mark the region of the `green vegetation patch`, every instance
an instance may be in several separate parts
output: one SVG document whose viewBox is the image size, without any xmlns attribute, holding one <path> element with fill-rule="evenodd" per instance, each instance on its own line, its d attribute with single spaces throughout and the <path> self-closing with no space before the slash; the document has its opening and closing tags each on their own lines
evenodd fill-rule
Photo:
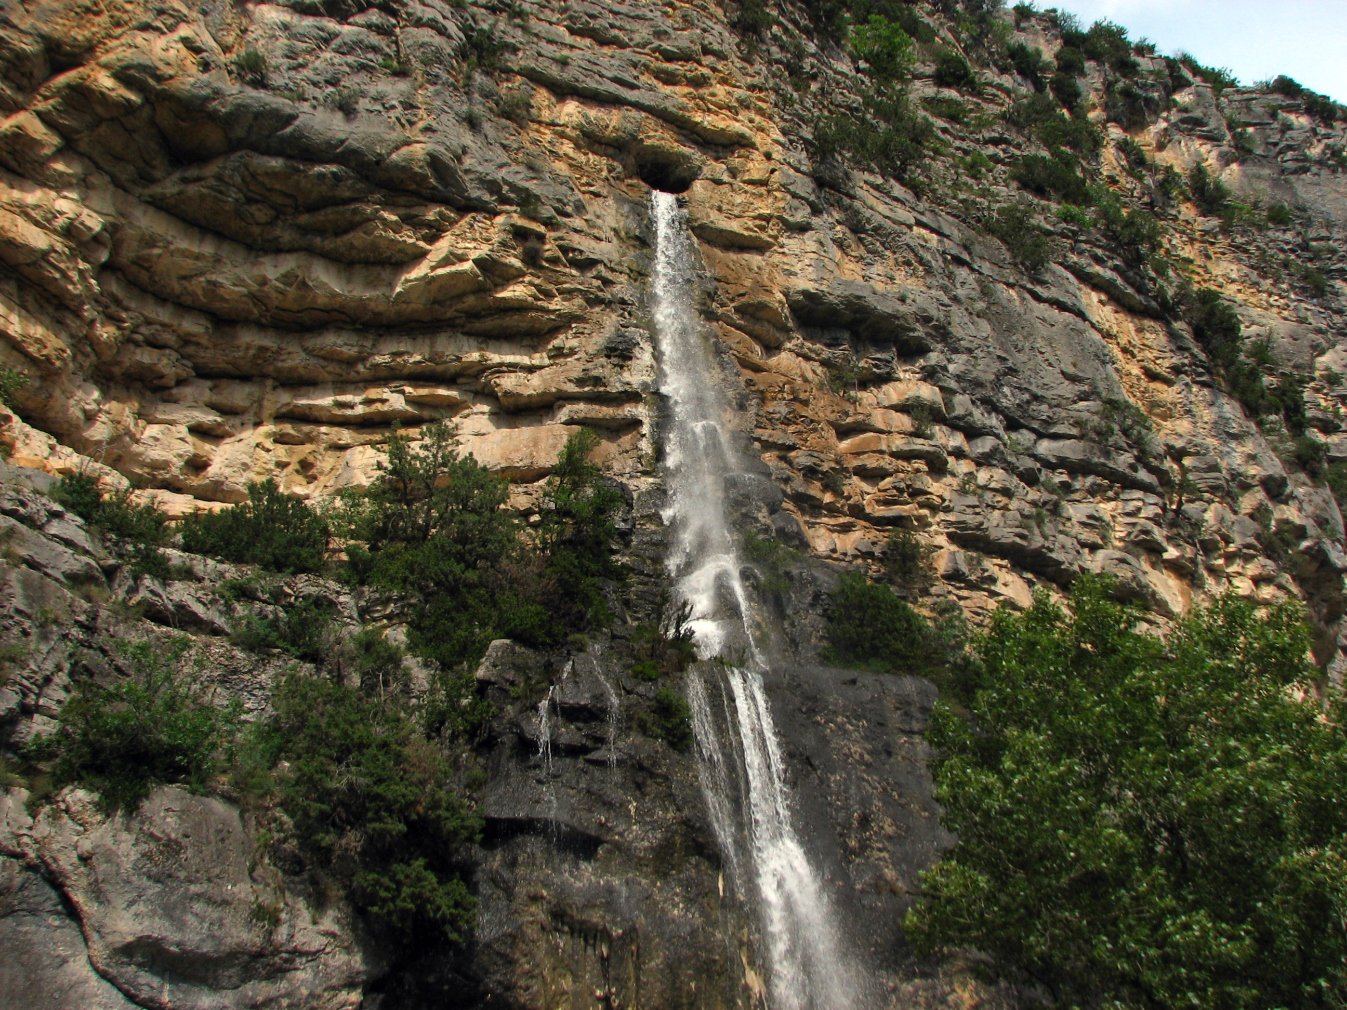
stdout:
<svg viewBox="0 0 1347 1010">
<path fill-rule="evenodd" d="M 248 484 L 246 502 L 215 512 L 198 512 L 184 518 L 180 525 L 180 541 L 184 551 L 218 557 L 234 563 L 255 564 L 273 571 L 285 573 L 316 572 L 323 568 L 331 531 L 326 520 L 300 499 L 282 493 L 273 479 Z"/>
<path fill-rule="evenodd" d="M 1340 1008 L 1347 999 L 1347 949 L 1341 927 L 1347 900 L 1347 745 L 1342 697 L 1334 690 L 1322 704 L 1306 657 L 1311 635 L 1297 607 L 1259 609 L 1228 596 L 1181 623 L 1165 640 L 1133 629 L 1139 615 L 1111 601 L 1107 583 L 1083 578 L 1065 610 L 1040 597 L 1027 613 L 1000 612 L 976 646 L 977 676 L 967 721 L 942 703 L 931 724 L 937 794 L 956 845 L 922 880 L 922 898 L 905 920 L 908 934 L 922 951 L 974 949 L 987 956 L 992 973 L 1029 985 L 1051 1006 Z"/>
</svg>

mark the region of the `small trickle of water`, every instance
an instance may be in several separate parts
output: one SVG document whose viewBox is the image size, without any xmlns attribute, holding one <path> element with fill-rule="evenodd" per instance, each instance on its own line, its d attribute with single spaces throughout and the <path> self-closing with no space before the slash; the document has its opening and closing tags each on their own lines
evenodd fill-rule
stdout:
<svg viewBox="0 0 1347 1010">
<path fill-rule="evenodd" d="M 730 526 L 725 475 L 747 472 L 736 450 L 720 372 L 694 309 L 694 247 L 675 196 L 654 192 L 652 202 L 657 237 L 653 308 L 661 390 L 670 402 L 670 422 L 664 436 L 668 503 L 664 518 L 673 532 L 668 566 L 680 599 L 689 605 L 699 656 L 710 661 L 690 678 L 688 692 L 702 785 L 715 832 L 737 891 L 757 895 L 768 967 L 771 1010 L 852 1010 L 859 1005 L 854 969 L 845 953 L 821 882 L 794 830 L 779 744 L 761 678 L 767 665 L 759 643 L 758 612 L 741 574 L 743 567 Z"/>
<path fill-rule="evenodd" d="M 601 667 L 599 673 L 599 679 L 604 688 L 607 702 L 607 739 L 606 743 L 607 753 L 607 762 L 610 770 L 616 766 L 617 760 L 617 741 L 620 730 L 621 712 L 619 697 L 614 687 L 602 673 Z"/>
<path fill-rule="evenodd" d="M 537 706 L 538 718 L 538 749 L 537 753 L 545 778 L 550 781 L 553 771 L 552 748 L 552 714 L 558 689 L 557 685 L 551 685 L 546 694 Z"/>
</svg>

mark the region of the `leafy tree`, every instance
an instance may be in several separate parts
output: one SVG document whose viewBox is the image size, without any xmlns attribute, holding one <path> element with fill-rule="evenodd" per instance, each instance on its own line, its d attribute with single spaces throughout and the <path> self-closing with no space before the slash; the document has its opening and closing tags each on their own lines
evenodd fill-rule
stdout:
<svg viewBox="0 0 1347 1010">
<path fill-rule="evenodd" d="M 341 516 L 354 578 L 401 595 L 410 602 L 409 639 L 412 650 L 451 671 L 476 664 L 493 638 L 512 638 L 529 645 L 548 647 L 607 618 L 601 584 L 618 573 L 613 557 L 621 496 L 589 459 L 597 437 L 582 431 L 568 439 L 546 489 L 536 540 L 526 540 L 515 516 L 505 508 L 508 486 L 469 455 L 459 454 L 451 428 L 432 424 L 416 444 L 394 431 L 379 478 L 366 494 L 348 498 Z"/>
<path fill-rule="evenodd" d="M 890 82 L 904 79 L 910 74 L 913 62 L 913 40 L 900 25 L 879 14 L 871 14 L 866 21 L 852 29 L 849 41 L 852 52 L 857 59 L 866 63 L 872 76 L 881 81 Z"/>
<path fill-rule="evenodd" d="M 1226 596 L 1181 624 L 1166 640 L 1133 629 L 1137 614 L 1111 601 L 1107 582 L 1082 578 L 1066 611 L 1040 597 L 1025 614 L 999 613 L 980 644 L 970 722 L 938 707 L 929 735 L 939 755 L 935 771 L 945 822 L 959 840 L 944 860 L 923 876 L 923 899 L 906 918 L 909 935 L 924 950 L 970 947 L 988 954 L 996 974 L 1035 981 L 1055 1006 L 1124 1008 L 1330 1008 L 1347 1001 L 1347 807 L 1347 742 L 1340 696 L 1319 704 L 1305 657 L 1310 635 L 1296 607 L 1280 606 L 1261 614 L 1250 603 Z"/>
<path fill-rule="evenodd" d="M 1242 342 L 1242 325 L 1238 315 L 1230 304 L 1217 291 L 1207 288 L 1201 288 L 1194 291 L 1185 306 L 1185 317 L 1192 327 L 1195 340 L 1206 352 L 1218 370 L 1228 370 L 1238 361 Z"/>
<path fill-rule="evenodd" d="M 471 924 L 474 903 L 464 878 L 468 847 L 480 830 L 480 818 L 452 789 L 452 769 L 440 747 L 424 737 L 400 708 L 365 698 L 359 691 L 327 679 L 293 673 L 280 683 L 273 700 L 274 716 L 260 731 L 269 766 L 276 766 L 279 797 L 301 847 L 316 867 L 322 867 L 347 886 L 357 907 L 380 934 L 403 943 L 433 943 L 436 936 L 460 941 Z"/>
<path fill-rule="evenodd" d="M 248 484 L 246 502 L 215 512 L 198 512 L 188 516 L 181 522 L 181 544 L 185 551 L 214 556 L 238 563 L 256 564 L 274 571 L 291 573 L 319 571 L 324 564 L 330 533 L 328 522 L 301 499 L 282 493 L 274 479 Z"/>
<path fill-rule="evenodd" d="M 529 631 L 545 620 L 538 608 L 525 602 L 532 585 L 506 577 L 511 563 L 520 557 L 519 526 L 504 508 L 508 486 L 470 456 L 458 454 L 452 430 L 444 425 L 431 425 L 416 444 L 396 431 L 390 436 L 387 462 L 380 465 L 380 477 L 364 496 L 348 498 L 342 520 L 349 543 L 347 553 L 356 579 L 403 595 L 413 602 L 409 637 L 414 650 L 451 668 L 476 662 L 491 640 L 500 637 L 530 637 Z"/>
<path fill-rule="evenodd" d="M 599 439 L 590 429 L 582 429 L 569 436 L 547 486 L 541 517 L 539 545 L 543 553 L 549 612 L 572 630 L 583 630 L 610 617 L 602 592 L 603 582 L 616 578 L 620 573 L 613 554 L 617 538 L 616 517 L 624 501 L 617 488 L 603 479 L 600 469 L 590 459 Z"/>
<path fill-rule="evenodd" d="M 933 80 L 938 86 L 955 88 L 973 93 L 980 91 L 980 82 L 976 73 L 964 56 L 954 49 L 942 48 L 936 53 Z"/>
<path fill-rule="evenodd" d="M 1075 160 L 1065 151 L 1058 149 L 1049 156 L 1032 154 L 1020 157 L 1012 168 L 1011 178 L 1027 190 L 1045 198 L 1056 198 L 1069 203 L 1084 204 L 1089 198 L 1089 192 Z"/>
<path fill-rule="evenodd" d="M 169 575 L 169 564 L 159 548 L 167 539 L 167 516 L 151 504 L 134 505 L 131 501 L 133 491 L 129 486 L 109 494 L 102 491 L 96 478 L 84 471 L 60 477 L 53 490 L 53 498 L 93 526 L 123 541 L 123 548 L 130 558 L 132 571 L 164 578 Z"/>
<path fill-rule="evenodd" d="M 829 662 L 878 672 L 922 673 L 941 660 L 937 644 L 924 618 L 886 586 L 873 584 L 857 572 L 842 575 L 830 600 L 824 657 Z"/>
<path fill-rule="evenodd" d="M 184 638 L 163 649 L 147 641 L 123 644 L 122 654 L 130 675 L 108 685 L 83 680 L 61 710 L 59 729 L 42 748 L 55 758 L 53 777 L 58 784 L 81 783 L 97 791 L 105 808 L 136 808 L 155 785 L 178 782 L 202 791 L 220 767 L 221 756 L 236 729 L 237 713 L 216 708 L 181 672 L 188 642 Z"/>
</svg>

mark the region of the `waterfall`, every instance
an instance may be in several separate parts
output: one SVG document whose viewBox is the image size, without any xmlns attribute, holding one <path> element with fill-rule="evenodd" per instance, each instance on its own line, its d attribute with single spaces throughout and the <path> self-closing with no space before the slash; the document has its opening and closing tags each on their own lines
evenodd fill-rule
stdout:
<svg viewBox="0 0 1347 1010">
<path fill-rule="evenodd" d="M 663 435 L 668 502 L 664 518 L 673 533 L 668 565 L 679 599 L 689 604 L 698 653 L 703 660 L 690 680 L 688 692 L 702 785 L 714 829 L 732 880 L 741 894 L 756 896 L 769 978 L 770 1010 L 851 1010 L 861 1004 L 854 990 L 856 976 L 846 957 L 821 881 L 793 828 L 780 746 L 762 681 L 767 666 L 757 611 L 741 573 L 742 566 L 730 524 L 725 477 L 747 471 L 735 442 L 723 381 L 707 335 L 694 311 L 695 263 L 693 242 L 675 196 L 654 191 L 652 201 L 656 235 L 653 305 L 660 386 L 669 403 L 669 422 Z"/>
</svg>

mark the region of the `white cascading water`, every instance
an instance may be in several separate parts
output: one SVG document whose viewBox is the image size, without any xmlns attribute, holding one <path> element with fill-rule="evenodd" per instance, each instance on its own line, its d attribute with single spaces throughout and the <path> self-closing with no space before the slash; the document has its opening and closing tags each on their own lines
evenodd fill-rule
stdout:
<svg viewBox="0 0 1347 1010">
<path fill-rule="evenodd" d="M 755 892 L 760 907 L 772 1010 L 851 1010 L 858 1005 L 854 970 L 847 960 L 820 880 L 793 828 L 781 754 L 762 679 L 766 665 L 751 597 L 744 581 L 727 508 L 726 476 L 746 472 L 728 425 L 729 407 L 709 340 L 695 313 L 695 249 L 681 209 L 673 194 L 652 193 L 656 238 L 653 308 L 661 390 L 669 400 L 670 422 L 664 436 L 668 505 L 664 516 L 674 535 L 668 564 L 680 599 L 689 604 L 699 655 L 705 660 L 688 685 L 702 783 L 717 836 L 733 881 L 742 893 Z"/>
</svg>

